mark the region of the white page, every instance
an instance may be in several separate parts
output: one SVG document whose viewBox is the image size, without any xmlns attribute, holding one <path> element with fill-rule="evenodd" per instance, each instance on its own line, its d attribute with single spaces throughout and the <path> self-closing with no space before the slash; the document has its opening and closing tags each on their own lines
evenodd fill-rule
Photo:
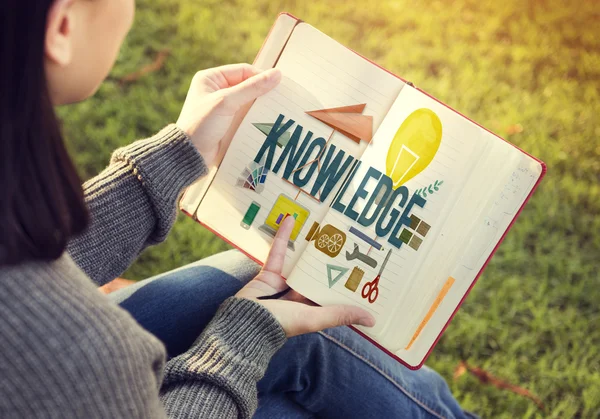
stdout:
<svg viewBox="0 0 600 419">
<path fill-rule="evenodd" d="M 496 183 L 488 189 L 489 195 L 483 201 L 480 212 L 471 222 L 471 228 L 466 239 L 461 239 L 464 244 L 451 264 L 447 265 L 445 274 L 441 275 L 440 280 L 434 290 L 434 296 L 440 290 L 445 277 L 451 276 L 455 281 L 446 295 L 418 336 L 408 351 L 405 347 L 414 335 L 415 329 L 423 320 L 431 306 L 431 298 L 421 308 L 406 304 L 403 309 L 395 314 L 395 318 L 400 318 L 410 312 L 412 322 L 404 337 L 400 338 L 399 343 L 393 343 L 389 346 L 397 355 L 411 365 L 418 365 L 422 361 L 448 321 L 508 228 L 520 208 L 542 174 L 542 167 L 540 163 L 509 144 L 482 130 L 484 137 L 493 145 L 486 152 L 486 161 L 473 173 L 472 177 L 481 179 L 483 185 Z M 428 276 L 432 270 L 426 270 Z"/>
<path fill-rule="evenodd" d="M 276 66 L 281 69 L 284 77 L 281 85 L 268 94 L 256 100 L 239 127 L 210 188 L 197 211 L 197 218 L 217 233 L 244 250 L 257 260 L 264 261 L 272 241 L 271 237 L 256 229 L 263 225 L 280 194 L 286 195 L 310 212 L 295 242 L 295 250 L 287 252 L 284 276 L 288 275 L 307 243 L 302 239 L 314 221 L 320 221 L 327 211 L 328 204 L 334 196 L 333 192 L 325 202 L 321 203 L 306 194 L 298 192 L 298 188 L 281 179 L 282 170 L 276 174 L 269 172 L 264 190 L 260 193 L 235 186 L 236 182 L 246 166 L 253 160 L 266 138 L 252 123 L 274 123 L 280 113 L 295 120 L 297 125 L 303 126 L 302 140 L 308 129 L 314 133 L 313 138 L 322 137 L 337 147 L 356 157 L 360 156 L 365 147 L 365 142 L 357 144 L 316 119 L 306 114 L 307 111 L 366 103 L 364 114 L 373 116 L 373 130 L 377 128 L 405 83 L 369 62 L 307 24 L 299 24 L 294 30 Z M 252 202 L 261 206 L 250 229 L 241 228 L 240 223 Z M 278 148 L 274 160 L 278 159 L 283 149 Z M 304 189 L 309 189 L 317 175 L 315 175 Z"/>
<path fill-rule="evenodd" d="M 377 238 L 374 226 L 362 227 L 343 214 L 331 208 L 321 225 L 331 225 L 346 233 L 346 240 L 343 250 L 335 259 L 311 246 L 304 252 L 289 280 L 289 284 L 300 293 L 322 305 L 337 304 L 349 304 L 358 305 L 370 311 L 376 317 L 377 325 L 373 328 L 363 328 L 363 332 L 373 337 L 378 337 L 387 324 L 390 314 L 397 305 L 399 296 L 405 293 L 410 284 L 408 280 L 426 256 L 434 241 L 435 236 L 444 223 L 444 210 L 452 202 L 451 198 L 462 188 L 466 177 L 485 146 L 479 128 L 416 89 L 406 86 L 399 95 L 361 159 L 362 164 L 341 201 L 348 205 L 369 167 L 373 167 L 386 174 L 386 157 L 393 139 L 403 121 L 417 109 L 424 108 L 433 110 L 441 120 L 443 132 L 440 145 L 433 161 L 419 174 L 405 183 L 409 198 L 417 190 L 434 185 L 437 180 L 443 182 L 434 193 L 427 196 L 424 208 L 414 206 L 411 213 L 432 226 L 417 251 L 405 244 L 398 249 L 388 242 L 388 237 L 376 240 L 383 245 L 383 251 L 375 249 L 349 231 L 352 225 L 373 238 Z M 362 288 L 376 277 L 390 248 L 392 253 L 380 280 L 378 297 L 372 304 L 362 297 Z M 345 252 L 353 252 L 356 243 L 360 250 L 376 260 L 378 265 L 373 268 L 357 260 L 347 260 Z M 345 287 L 345 283 L 356 265 L 365 272 L 359 287 L 354 292 Z M 330 288 L 327 274 L 328 264 L 348 269 L 344 276 Z M 371 180 L 366 189 L 372 192 L 377 182 Z M 355 208 L 362 209 L 359 203 Z"/>
<path fill-rule="evenodd" d="M 320 224 L 333 226 L 346 234 L 344 248 L 336 258 L 329 257 L 311 244 L 303 254 L 287 282 L 300 293 L 322 305 L 339 304 L 355 304 L 368 310 L 378 319 L 375 328 L 360 329 L 411 365 L 416 366 L 422 361 L 496 245 L 541 174 L 541 165 L 517 149 L 424 94 L 410 87 L 404 87 L 362 158 L 362 164 L 340 202 L 347 206 L 370 166 L 386 174 L 385 158 L 395 133 L 407 117 L 418 108 L 432 109 L 441 121 L 443 134 L 439 149 L 433 161 L 424 170 L 404 184 L 409 190 L 409 195 L 442 179 L 444 183 L 430 194 L 423 209 L 414 205 L 411 213 L 431 226 L 418 250 L 404 244 L 398 249 L 389 244 L 387 238 L 377 238 L 374 227 L 362 227 L 339 211 L 331 209 Z M 371 304 L 362 295 L 362 288 L 375 278 L 390 248 L 392 252 L 379 283 L 379 297 Z M 405 349 L 451 275 L 452 279 L 446 292 L 408 350 Z M 346 252 L 353 253 L 355 242 L 361 251 L 376 260 L 377 266 L 373 268 L 356 259 L 348 260 Z M 354 292 L 344 287 L 355 265 L 360 267 L 365 274 Z M 383 251 L 377 250 L 349 232 L 350 226 L 354 226 L 384 246 Z M 348 270 L 331 286 L 326 272 L 328 264 Z M 371 193 L 377 182 L 371 179 L 365 188 Z M 359 213 L 362 207 L 358 204 L 354 206 Z"/>
</svg>

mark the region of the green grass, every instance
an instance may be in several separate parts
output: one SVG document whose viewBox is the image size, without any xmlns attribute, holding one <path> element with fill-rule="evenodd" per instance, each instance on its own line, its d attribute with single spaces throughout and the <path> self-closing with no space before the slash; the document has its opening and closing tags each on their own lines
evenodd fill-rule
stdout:
<svg viewBox="0 0 600 419">
<path fill-rule="evenodd" d="M 357 0 L 311 2 L 258 0 L 246 1 L 139 0 L 136 22 L 111 76 L 93 99 L 61 110 L 69 145 L 84 178 L 89 178 L 106 166 L 112 149 L 151 134 L 176 118 L 194 71 L 221 64 L 252 60 L 278 11 L 288 10 L 347 45 L 407 79 L 527 151 L 546 161 L 550 171 L 429 359 L 429 365 L 441 372 L 464 407 L 487 417 L 536 417 L 543 415 L 530 400 L 484 385 L 467 375 L 452 381 L 453 370 L 461 358 L 509 381 L 523 385 L 544 400 L 549 418 L 600 417 L 600 186 L 600 11 L 595 1 L 519 1 L 515 0 L 381 1 L 367 3 Z M 166 242 L 145 252 L 125 276 L 138 279 L 168 270 L 227 248 L 224 243 L 182 215 Z M 172 51 L 163 69 L 123 88 L 116 80 L 148 63 L 164 47 Z M 522 132 L 512 133 L 516 124 L 522 125 Z"/>
</svg>

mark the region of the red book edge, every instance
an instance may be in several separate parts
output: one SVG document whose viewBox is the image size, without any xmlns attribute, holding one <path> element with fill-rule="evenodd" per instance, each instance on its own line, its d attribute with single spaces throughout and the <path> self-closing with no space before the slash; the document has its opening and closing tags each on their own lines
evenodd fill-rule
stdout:
<svg viewBox="0 0 600 419">
<path fill-rule="evenodd" d="M 378 348 L 411 370 L 418 370 L 423 366 L 441 337 L 447 328 L 468 295 L 478 280 L 491 259 L 492 258 L 521 213 L 527 203 L 540 184 L 547 171 L 547 167 L 545 163 L 494 133 L 436 98 L 422 89 L 415 87 L 418 90 L 439 103 L 485 130 L 500 139 L 506 142 L 521 152 L 539 163 L 542 167 L 542 171 L 534 186 L 506 229 L 502 236 L 492 251 L 484 264 L 459 302 L 451 315 L 426 354 L 418 365 L 414 366 L 410 365 L 393 353 L 370 337 L 353 326 L 348 326 L 353 330 L 366 339 Z M 265 264 L 248 253 L 207 225 L 199 220 L 192 214 L 182 209 L 182 212 L 194 219 L 205 228 L 223 240 L 243 253 L 249 258 L 261 266 Z M 346 47 L 355 54 L 374 65 L 406 83 L 412 85 L 411 83 L 376 63 L 350 48 Z M 277 16 L 286 15 L 296 20 L 297 24 L 303 21 L 288 12 L 282 12 Z M 257 55 L 258 56 L 262 50 L 274 27 L 274 24 L 270 30 Z"/>
</svg>

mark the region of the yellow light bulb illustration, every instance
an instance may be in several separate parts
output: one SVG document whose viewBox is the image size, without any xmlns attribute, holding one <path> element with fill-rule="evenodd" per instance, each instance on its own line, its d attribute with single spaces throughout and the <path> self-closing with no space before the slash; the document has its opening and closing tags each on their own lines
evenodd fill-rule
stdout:
<svg viewBox="0 0 600 419">
<path fill-rule="evenodd" d="M 421 108 L 411 113 L 403 122 L 396 133 L 389 148 L 386 160 L 386 173 L 392 180 L 394 189 L 399 187 L 420 173 L 430 164 L 438 150 L 442 139 L 442 125 L 438 116 L 431 109 Z"/>
</svg>

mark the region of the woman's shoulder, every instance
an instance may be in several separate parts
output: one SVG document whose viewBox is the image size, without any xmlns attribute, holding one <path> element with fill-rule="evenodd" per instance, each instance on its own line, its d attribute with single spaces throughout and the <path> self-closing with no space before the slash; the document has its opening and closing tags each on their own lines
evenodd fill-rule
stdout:
<svg viewBox="0 0 600 419">
<path fill-rule="evenodd" d="M 111 335 L 116 339 L 130 338 L 148 340 L 161 345 L 159 341 L 142 329 L 130 315 L 98 291 L 97 287 L 73 261 L 66 252 L 58 260 L 47 262 L 31 262 L 11 267 L 0 267 L 0 309 L 3 321 L 0 325 L 0 335 L 4 324 L 9 324 L 14 328 L 47 335 L 53 343 L 59 336 L 69 340 L 75 339 L 82 334 L 92 335 L 96 332 L 107 337 Z"/>
<path fill-rule="evenodd" d="M 95 285 L 77 266 L 68 255 L 64 254 L 57 260 L 50 262 L 34 262 L 12 267 L 0 268 L 0 345 L 1 353 L 25 353 L 34 358 L 50 354 L 56 358 L 66 357 L 72 361 L 85 361 L 90 355 L 123 358 L 133 357 L 128 362 L 141 363 L 152 362 L 165 357 L 164 347 L 160 341 L 140 327 L 128 313 L 99 292 Z"/>
<path fill-rule="evenodd" d="M 160 341 L 140 327 L 130 315 L 105 297 L 66 254 L 54 262 L 36 262 L 8 268 L 0 268 L 0 371 L 10 386 L 4 389 L 12 396 L 0 403 L 0 411 L 18 411 L 16 403 L 36 403 L 35 400 L 45 400 L 63 410 L 68 403 L 78 403 L 97 399 L 106 404 L 109 397 L 114 397 L 113 391 L 128 391 L 123 387 L 142 388 L 146 391 L 156 391 L 162 372 L 165 354 L 164 347 Z"/>
</svg>

